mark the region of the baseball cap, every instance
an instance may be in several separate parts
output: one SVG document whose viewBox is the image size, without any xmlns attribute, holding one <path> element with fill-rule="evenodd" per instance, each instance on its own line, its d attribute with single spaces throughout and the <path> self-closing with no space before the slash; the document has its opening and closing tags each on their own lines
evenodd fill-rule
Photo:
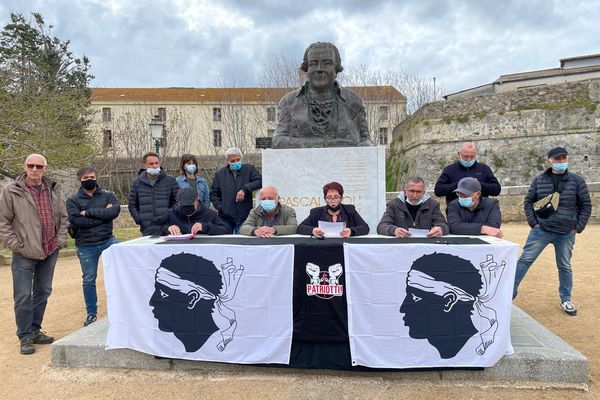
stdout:
<svg viewBox="0 0 600 400">
<path fill-rule="evenodd" d="M 457 188 L 453 191 L 459 193 L 469 196 L 475 192 L 481 191 L 481 186 L 480 182 L 476 179 L 471 177 L 466 177 L 462 179 L 458 182 Z"/>
<path fill-rule="evenodd" d="M 554 147 L 556 148 L 552 148 L 548 153 L 548 158 L 553 158 L 562 155 L 568 155 L 568 153 L 566 149 L 562 147 Z"/>
<path fill-rule="evenodd" d="M 196 190 L 193 189 L 189 187 L 184 187 L 186 188 L 180 188 L 177 193 L 176 200 L 179 205 L 184 206 L 189 206 L 193 205 L 198 196 Z"/>
</svg>

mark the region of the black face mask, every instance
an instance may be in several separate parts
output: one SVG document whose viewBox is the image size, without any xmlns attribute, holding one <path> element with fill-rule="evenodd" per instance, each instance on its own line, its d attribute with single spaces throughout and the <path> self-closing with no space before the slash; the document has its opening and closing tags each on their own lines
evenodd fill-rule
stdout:
<svg viewBox="0 0 600 400">
<path fill-rule="evenodd" d="M 194 214 L 195 210 L 194 204 L 190 206 L 181 206 L 179 207 L 182 214 L 186 216 L 190 216 L 190 215 Z"/>
<path fill-rule="evenodd" d="M 326 208 L 329 210 L 333 212 L 337 212 L 340 209 L 341 205 L 342 204 L 338 204 L 338 205 L 334 207 L 329 205 L 328 203 L 326 206 Z"/>
<path fill-rule="evenodd" d="M 91 190 L 95 188 L 96 188 L 97 182 L 97 181 L 93 179 L 88 179 L 90 180 L 85 180 L 81 182 L 81 187 L 86 190 Z"/>
</svg>

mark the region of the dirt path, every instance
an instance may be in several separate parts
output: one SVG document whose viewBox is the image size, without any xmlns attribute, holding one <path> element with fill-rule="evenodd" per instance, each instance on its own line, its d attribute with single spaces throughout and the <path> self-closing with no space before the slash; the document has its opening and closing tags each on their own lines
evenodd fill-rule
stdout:
<svg viewBox="0 0 600 400">
<path fill-rule="evenodd" d="M 404 382 L 392 381 L 367 375 L 304 372 L 297 375 L 277 375 L 266 371 L 260 374 L 238 373 L 231 375 L 220 373 L 199 373 L 176 371 L 150 371 L 93 369 L 63 369 L 50 367 L 50 346 L 37 346 L 38 351 L 32 356 L 20 356 L 15 332 L 10 267 L 0 267 L 0 399 L 123 399 L 156 398 L 199 399 L 203 398 L 240 399 L 321 399 L 404 398 L 417 395 L 420 400 L 445 398 L 470 399 L 600 399 L 600 390 L 597 384 L 600 372 L 600 346 L 598 342 L 600 321 L 600 293 L 598 289 L 599 259 L 600 226 L 589 226 L 582 235 L 578 235 L 573 259 L 574 277 L 574 302 L 580 311 L 577 317 L 568 317 L 558 308 L 557 277 L 553 249 L 548 248 L 533 267 L 523 284 L 516 304 L 585 355 L 590 361 L 591 379 L 588 392 L 563 389 L 529 389 L 507 384 L 501 387 L 460 382 L 445 384 L 408 380 Z M 85 316 L 81 287 L 81 273 L 77 258 L 60 259 L 56 270 L 53 293 L 47 310 L 44 329 L 59 339 L 80 328 Z M 503 230 L 507 239 L 523 245 L 529 229 L 522 225 L 506 225 Z M 102 317 L 106 311 L 105 294 L 99 293 L 99 310 Z"/>
</svg>

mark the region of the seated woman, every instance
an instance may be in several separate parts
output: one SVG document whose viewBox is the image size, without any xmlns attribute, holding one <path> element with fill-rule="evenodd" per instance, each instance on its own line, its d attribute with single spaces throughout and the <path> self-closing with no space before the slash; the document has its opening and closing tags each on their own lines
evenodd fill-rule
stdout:
<svg viewBox="0 0 600 400">
<path fill-rule="evenodd" d="M 326 207 L 318 207 L 311 209 L 309 216 L 298 226 L 297 234 L 312 235 L 316 237 L 324 237 L 324 231 L 318 227 L 318 221 L 335 222 L 345 222 L 345 228 L 341 230 L 340 236 L 346 238 L 353 236 L 359 236 L 369 234 L 369 226 L 358 213 L 353 205 L 345 204 L 341 204 L 344 191 L 342 185 L 337 182 L 330 182 L 323 187 L 323 192 L 326 203 Z"/>
<path fill-rule="evenodd" d="M 191 154 L 185 154 L 181 157 L 180 164 L 180 175 L 175 178 L 180 188 L 189 187 L 197 191 L 199 201 L 206 207 L 210 207 L 209 188 L 206 179 L 198 175 L 199 171 L 197 158 Z"/>
<path fill-rule="evenodd" d="M 201 234 L 216 235 L 222 235 L 230 233 L 227 227 L 219 217 L 216 212 L 207 208 L 198 200 L 197 191 L 189 187 L 179 189 L 176 198 L 176 204 L 164 215 L 152 221 L 156 233 L 162 235 Z"/>
</svg>

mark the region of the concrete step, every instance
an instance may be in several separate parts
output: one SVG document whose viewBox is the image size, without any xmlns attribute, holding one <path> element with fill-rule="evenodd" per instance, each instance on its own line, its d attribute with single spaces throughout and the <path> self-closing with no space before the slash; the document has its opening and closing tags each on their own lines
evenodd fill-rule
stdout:
<svg viewBox="0 0 600 400">
<path fill-rule="evenodd" d="M 586 389 L 589 379 L 589 367 L 587 358 L 520 309 L 513 305 L 511 321 L 511 339 L 515 351 L 513 355 L 503 357 L 494 367 L 478 370 L 465 370 L 369 372 L 334 372 L 340 376 L 367 375 L 402 381 L 415 380 L 436 381 L 527 382 L 528 386 L 543 387 L 553 386 Z M 281 368 L 269 368 L 234 364 L 164 359 L 156 359 L 150 355 L 127 349 L 104 350 L 108 328 L 108 319 L 104 318 L 89 326 L 81 329 L 55 342 L 52 346 L 52 364 L 57 367 L 80 368 L 129 368 L 159 370 L 187 370 L 209 372 L 231 372 L 253 374 L 300 374 L 323 373 Z"/>
</svg>

